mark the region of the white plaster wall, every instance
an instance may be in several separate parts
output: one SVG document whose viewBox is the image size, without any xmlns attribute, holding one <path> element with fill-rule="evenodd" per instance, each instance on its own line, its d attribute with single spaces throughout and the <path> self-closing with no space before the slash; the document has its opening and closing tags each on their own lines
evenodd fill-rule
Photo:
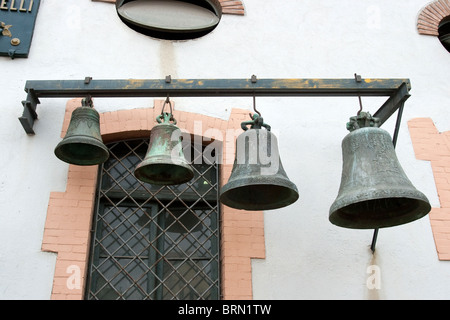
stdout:
<svg viewBox="0 0 450 320">
<path fill-rule="evenodd" d="M 260 78 L 352 78 L 355 72 L 366 78 L 411 78 L 411 97 L 406 103 L 397 147 L 398 157 L 414 185 L 428 196 L 433 206 L 440 206 L 429 162 L 416 160 L 405 121 L 417 117 L 432 117 L 440 131 L 450 130 L 450 92 L 447 80 L 450 73 L 450 55 L 436 38 L 418 35 L 415 26 L 417 14 L 429 1 L 416 0 L 380 1 L 283 0 L 244 0 L 246 16 L 224 15 L 220 24 L 213 33 L 197 40 L 173 42 L 153 39 L 134 32 L 120 22 L 113 5 L 85 0 L 42 0 L 29 59 L 12 59 L 0 57 L 2 112 L 0 119 L 0 244 L 0 299 L 49 299 L 56 255 L 40 251 L 50 191 L 64 191 L 68 166 L 54 157 L 53 150 L 59 141 L 66 99 L 40 99 L 34 137 L 26 135 L 17 119 L 22 113 L 21 101 L 27 96 L 23 90 L 26 80 L 80 79 L 90 75 L 95 79 L 161 79 L 170 74 L 174 78 L 249 78 L 253 73 Z M 291 180 L 298 185 L 300 200 L 289 207 L 265 213 L 266 260 L 253 260 L 253 291 L 255 299 L 450 299 L 450 267 L 448 262 L 438 261 L 428 218 L 398 227 L 380 230 L 375 256 L 369 250 L 373 232 L 338 228 L 328 222 L 328 209 L 336 197 L 341 175 L 341 140 L 347 134 L 345 123 L 360 109 L 356 98 L 257 98 L 257 106 L 278 137 L 283 164 Z M 178 109 L 226 118 L 233 107 L 251 109 L 251 98 L 173 98 Z M 120 109 L 152 106 L 152 99 L 94 99 L 95 105 L 100 112 Z M 381 272 L 381 290 L 368 290 L 366 284 L 369 265 L 378 265 Z M 363 98 L 364 109 L 374 113 L 385 99 Z M 394 118 L 383 126 L 392 133 L 395 122 Z"/>
</svg>

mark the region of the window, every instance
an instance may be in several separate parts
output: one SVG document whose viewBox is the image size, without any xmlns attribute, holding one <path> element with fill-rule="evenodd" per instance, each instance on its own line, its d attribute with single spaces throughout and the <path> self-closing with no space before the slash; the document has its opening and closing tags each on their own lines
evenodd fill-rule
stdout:
<svg viewBox="0 0 450 320">
<path fill-rule="evenodd" d="M 159 186 L 142 183 L 133 176 L 134 168 L 144 159 L 148 146 L 148 140 L 140 140 L 125 141 L 109 144 L 110 158 L 100 168 L 96 211 L 94 215 L 91 250 L 86 299 L 126 299 L 134 300 L 151 299 L 219 299 L 219 237 L 218 164 L 193 164 L 195 176 L 189 183 L 173 186 Z M 201 156 L 200 146 L 192 145 L 191 154 Z"/>
</svg>

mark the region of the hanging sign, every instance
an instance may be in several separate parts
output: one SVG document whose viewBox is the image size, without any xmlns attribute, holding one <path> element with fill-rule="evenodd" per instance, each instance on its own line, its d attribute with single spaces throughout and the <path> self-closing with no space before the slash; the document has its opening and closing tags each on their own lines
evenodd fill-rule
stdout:
<svg viewBox="0 0 450 320">
<path fill-rule="evenodd" d="M 0 56 L 8 56 L 12 58 L 27 58 L 29 53 L 36 19 L 39 6 L 41 0 L 0 0 Z"/>
</svg>

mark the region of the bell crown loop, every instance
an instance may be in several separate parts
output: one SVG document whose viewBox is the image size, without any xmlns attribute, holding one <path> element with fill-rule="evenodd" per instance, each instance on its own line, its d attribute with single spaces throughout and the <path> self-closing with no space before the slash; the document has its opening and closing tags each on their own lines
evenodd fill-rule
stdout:
<svg viewBox="0 0 450 320">
<path fill-rule="evenodd" d="M 168 113 L 167 112 L 160 114 L 156 119 L 156 120 L 158 123 L 159 124 L 169 124 L 176 125 L 177 123 L 176 119 L 173 117 L 172 113 Z M 169 122 L 173 121 L 172 122 L 172 123 Z"/>
<path fill-rule="evenodd" d="M 173 123 L 171 124 L 175 125 L 178 123 L 177 122 L 175 118 L 173 117 L 173 113 L 172 104 L 169 98 L 169 96 L 168 95 L 163 105 L 161 112 L 161 114 L 156 117 L 156 121 L 160 124 L 164 123 L 165 124 L 170 124 L 171 120 Z M 170 112 L 164 112 L 166 104 L 169 104 L 170 110 Z"/>
<path fill-rule="evenodd" d="M 366 127 L 379 127 L 380 125 L 380 119 L 376 117 L 374 117 L 368 112 L 358 112 L 357 116 L 351 117 L 349 122 L 346 125 L 348 131 L 352 132 L 358 129 Z"/>
<path fill-rule="evenodd" d="M 253 114 L 253 116 L 250 112 L 249 115 L 252 120 L 242 122 L 241 124 L 241 128 L 245 131 L 247 131 L 249 128 L 246 126 L 251 125 L 250 129 L 260 129 L 263 127 L 270 131 L 271 129 L 270 125 L 264 123 L 263 118 L 257 113 Z"/>
<path fill-rule="evenodd" d="M 93 101 L 91 96 L 88 96 L 86 97 L 81 100 L 81 104 L 83 107 L 87 107 L 94 108 Z"/>
</svg>

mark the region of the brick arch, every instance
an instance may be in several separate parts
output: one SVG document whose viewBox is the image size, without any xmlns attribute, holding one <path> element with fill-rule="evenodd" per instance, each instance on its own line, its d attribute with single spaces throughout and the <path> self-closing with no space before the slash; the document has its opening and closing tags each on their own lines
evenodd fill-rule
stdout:
<svg viewBox="0 0 450 320">
<path fill-rule="evenodd" d="M 439 35 L 438 31 L 439 23 L 446 17 L 450 16 L 450 0 L 438 0 L 430 3 L 422 9 L 418 16 L 417 23 L 417 27 L 419 34 L 435 36 Z"/>
<path fill-rule="evenodd" d="M 245 10 L 242 1 L 238 0 L 219 0 L 220 3 L 222 7 L 222 12 L 225 14 L 230 14 L 243 15 L 245 14 Z"/>
<path fill-rule="evenodd" d="M 51 299 L 60 300 L 82 300 L 84 295 L 89 253 L 91 224 L 94 210 L 97 182 L 98 166 L 83 166 L 69 165 L 66 188 L 65 192 L 51 192 L 50 195 L 41 250 L 47 252 L 53 252 L 57 254 Z M 221 205 L 221 293 L 222 299 L 252 299 L 252 283 L 251 258 L 265 258 L 264 225 L 263 215 L 261 211 L 245 212 Z M 112 111 L 100 114 L 100 126 L 104 143 L 126 139 L 148 137 L 162 106 L 163 101 L 156 100 L 153 108 Z M 220 167 L 220 185 L 226 184 L 233 165 L 228 159 L 234 159 L 235 147 L 234 139 L 228 139 L 227 133 L 237 133 L 242 121 L 248 120 L 248 110 L 233 109 L 228 120 L 224 120 L 199 114 L 174 110 L 174 116 L 178 121 L 177 126 L 189 132 L 194 132 L 194 125 L 202 124 L 202 132 L 208 133 L 208 129 L 218 129 L 223 138 L 224 160 Z M 64 138 L 71 117 L 72 111 L 81 104 L 81 99 L 72 99 L 67 104 L 61 135 Z"/>
</svg>

